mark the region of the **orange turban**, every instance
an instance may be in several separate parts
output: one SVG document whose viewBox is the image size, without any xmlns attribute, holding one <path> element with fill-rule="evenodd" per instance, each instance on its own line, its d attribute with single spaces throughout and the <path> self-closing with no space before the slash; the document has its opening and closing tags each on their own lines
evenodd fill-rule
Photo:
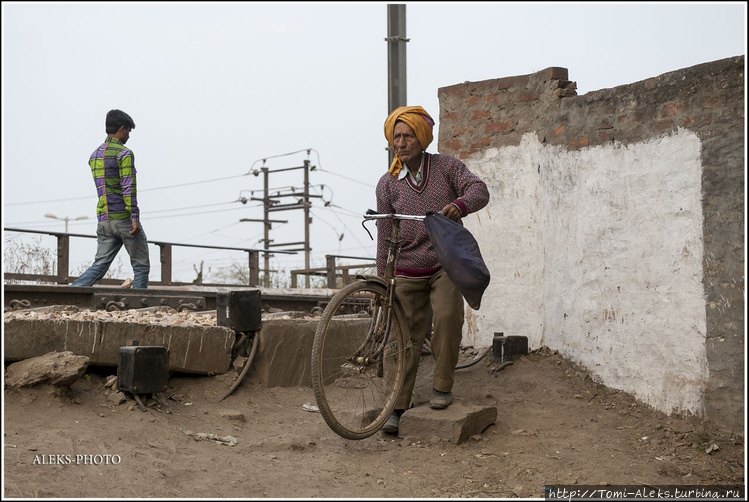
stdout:
<svg viewBox="0 0 749 502">
<path fill-rule="evenodd" d="M 414 131 L 424 151 L 428 146 L 433 140 L 433 135 L 432 130 L 434 122 L 430 115 L 420 106 L 412 106 L 408 107 L 400 107 L 394 110 L 387 118 L 384 125 L 384 134 L 391 147 L 394 147 L 393 142 L 394 128 L 397 121 L 402 121 L 411 127 Z M 396 178 L 402 168 L 402 162 L 395 152 L 393 162 L 388 171 Z"/>
</svg>

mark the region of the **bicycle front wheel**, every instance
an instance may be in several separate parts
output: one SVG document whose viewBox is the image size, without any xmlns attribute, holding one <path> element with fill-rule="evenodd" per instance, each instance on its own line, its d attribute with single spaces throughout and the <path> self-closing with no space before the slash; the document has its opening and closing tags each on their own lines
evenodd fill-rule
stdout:
<svg viewBox="0 0 749 502">
<path fill-rule="evenodd" d="M 385 286 L 364 281 L 358 281 L 343 287 L 333 298 L 325 309 L 315 334 L 312 352 L 312 381 L 317 404 L 322 416 L 330 428 L 339 435 L 347 439 L 364 439 L 379 431 L 392 413 L 404 381 L 406 340 L 402 313 L 396 305 L 388 309 Z"/>
</svg>

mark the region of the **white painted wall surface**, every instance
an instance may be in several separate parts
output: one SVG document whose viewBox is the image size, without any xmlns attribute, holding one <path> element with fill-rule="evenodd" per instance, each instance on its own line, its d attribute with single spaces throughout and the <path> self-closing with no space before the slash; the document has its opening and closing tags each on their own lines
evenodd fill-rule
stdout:
<svg viewBox="0 0 749 502">
<path fill-rule="evenodd" d="M 610 145 L 573 151 L 541 144 L 534 133 L 525 135 L 519 146 L 487 150 L 482 159 L 467 162 L 468 167 L 488 184 L 492 199 L 487 207 L 464 221 L 476 238 L 493 278 L 478 312 L 467 307 L 464 344 L 489 346 L 495 332 L 527 336 L 532 349 L 546 344 L 587 369 L 593 378 L 605 385 L 631 393 L 640 400 L 667 413 L 682 411 L 702 414 L 702 391 L 708 377 L 706 353 L 706 308 L 702 278 L 703 236 L 702 226 L 700 141 L 695 134 L 682 129 L 673 134 L 632 145 Z"/>
<path fill-rule="evenodd" d="M 487 183 L 490 193 L 490 202 L 485 208 L 464 218 L 464 224 L 472 233 L 478 242 L 482 256 L 491 274 L 491 281 L 483 296 L 480 310 L 474 311 L 466 305 L 466 321 L 464 329 L 464 344 L 482 347 L 491 345 L 495 333 L 502 332 L 506 335 L 528 335 L 530 345 L 538 347 L 541 342 L 544 320 L 542 291 L 543 257 L 538 165 L 541 149 L 530 140 L 524 140 L 520 146 L 487 150 L 483 160 L 466 164 L 468 168 Z"/>
</svg>

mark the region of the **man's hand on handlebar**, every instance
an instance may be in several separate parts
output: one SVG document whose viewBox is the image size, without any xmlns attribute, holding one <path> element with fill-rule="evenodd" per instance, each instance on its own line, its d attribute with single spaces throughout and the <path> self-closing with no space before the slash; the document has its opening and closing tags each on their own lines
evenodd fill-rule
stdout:
<svg viewBox="0 0 749 502">
<path fill-rule="evenodd" d="M 447 217 L 456 222 L 460 221 L 462 215 L 460 210 L 456 206 L 452 204 L 448 204 L 442 209 L 441 214 Z"/>
</svg>

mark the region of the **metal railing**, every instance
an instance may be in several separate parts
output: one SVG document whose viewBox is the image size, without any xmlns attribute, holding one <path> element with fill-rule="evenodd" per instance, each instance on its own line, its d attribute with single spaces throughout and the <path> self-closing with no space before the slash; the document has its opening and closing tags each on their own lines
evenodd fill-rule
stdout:
<svg viewBox="0 0 749 502">
<path fill-rule="evenodd" d="M 247 252 L 249 269 L 248 286 L 260 286 L 259 253 L 296 254 L 296 251 L 287 251 L 176 243 L 148 240 L 148 243 L 158 246 L 160 250 L 161 275 L 159 281 L 149 281 L 149 285 L 173 286 L 192 285 L 225 287 L 237 284 L 213 283 L 178 282 L 172 280 L 172 247 L 187 247 Z M 78 276 L 71 276 L 69 271 L 70 261 L 70 237 L 96 239 L 96 236 L 63 232 L 56 232 L 11 228 L 3 228 L 7 232 L 16 232 L 49 235 L 57 238 L 57 270 L 55 275 L 41 274 L 4 273 L 5 279 L 12 280 L 51 282 L 58 284 L 71 284 Z M 298 276 L 325 276 L 328 289 L 336 289 L 339 276 L 343 286 L 351 282 L 349 270 L 361 270 L 376 267 L 375 262 L 352 265 L 336 265 L 336 258 L 364 260 L 372 260 L 372 258 L 337 255 L 326 255 L 326 267 L 291 270 L 291 288 L 298 288 L 297 283 Z M 124 279 L 104 278 L 97 282 L 104 285 L 120 285 Z"/>
<path fill-rule="evenodd" d="M 318 276 L 322 276 L 326 277 L 328 289 L 337 289 L 339 270 L 342 284 L 341 287 L 349 284 L 351 280 L 349 271 L 376 267 L 376 263 L 368 263 L 353 265 L 346 265 L 336 266 L 336 258 L 342 258 L 364 260 L 372 260 L 372 258 L 368 258 L 339 255 L 326 255 L 326 267 L 291 270 L 291 288 L 297 288 L 297 278 L 299 275 Z"/>
<path fill-rule="evenodd" d="M 172 247 L 187 247 L 248 252 L 249 265 L 248 286 L 259 286 L 259 253 L 297 254 L 295 251 L 286 251 L 218 246 L 175 243 L 148 240 L 147 242 L 160 247 L 161 276 L 159 281 L 148 281 L 152 285 L 170 286 L 181 285 L 195 285 L 195 283 L 176 282 L 172 280 Z M 39 234 L 55 236 L 57 240 L 57 275 L 38 274 L 5 273 L 4 278 L 12 280 L 23 280 L 45 282 L 53 282 L 59 284 L 71 284 L 77 277 L 69 275 L 70 256 L 70 237 L 96 239 L 96 236 L 63 232 L 55 232 L 10 228 L 3 228 L 8 232 L 15 232 Z M 121 284 L 123 279 L 100 279 L 99 284 Z M 198 285 L 207 286 L 231 286 L 232 284 L 202 283 Z"/>
</svg>

